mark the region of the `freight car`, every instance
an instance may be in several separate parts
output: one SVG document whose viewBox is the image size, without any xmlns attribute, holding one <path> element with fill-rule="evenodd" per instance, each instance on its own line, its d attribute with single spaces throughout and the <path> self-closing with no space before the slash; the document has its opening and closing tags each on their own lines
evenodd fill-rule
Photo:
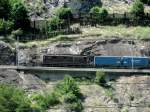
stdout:
<svg viewBox="0 0 150 112">
<path fill-rule="evenodd" d="M 134 67 L 135 68 L 146 68 L 150 67 L 150 61 L 148 57 L 138 57 L 132 56 L 134 57 L 130 56 L 126 56 L 122 57 L 122 66 L 128 68 Z"/>
<path fill-rule="evenodd" d="M 94 63 L 93 63 L 95 67 L 120 67 L 121 65 L 121 57 L 117 56 L 95 56 L 94 59 Z"/>
<path fill-rule="evenodd" d="M 60 67 L 58 66 L 63 67 L 70 66 L 83 67 L 88 66 L 90 63 L 90 59 L 92 59 L 87 56 L 75 55 L 44 55 L 43 58 L 43 65 L 46 66 L 55 66 L 53 67 L 57 66 Z"/>
<path fill-rule="evenodd" d="M 149 68 L 150 66 L 150 58 L 146 57 L 134 56 L 91 56 L 75 55 L 44 55 L 43 58 L 43 65 L 45 66 L 49 66 L 66 67 L 101 67 L 118 68 L 133 68 L 131 67 L 138 68 Z"/>
<path fill-rule="evenodd" d="M 133 68 L 131 67 L 138 68 L 149 68 L 150 66 L 150 59 L 148 57 L 132 56 L 122 56 L 124 57 L 118 56 L 95 56 L 94 59 L 94 63 L 92 63 L 96 66 L 94 67 L 113 67 L 117 68 L 115 67 L 126 68 Z"/>
</svg>

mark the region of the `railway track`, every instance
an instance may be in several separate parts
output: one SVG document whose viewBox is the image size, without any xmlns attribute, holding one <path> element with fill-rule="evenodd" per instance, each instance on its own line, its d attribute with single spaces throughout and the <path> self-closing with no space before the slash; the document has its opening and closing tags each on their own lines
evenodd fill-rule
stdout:
<svg viewBox="0 0 150 112">
<path fill-rule="evenodd" d="M 27 70 L 42 71 L 76 71 L 81 72 L 79 71 L 84 72 L 84 71 L 87 72 L 91 72 L 100 71 L 100 70 L 102 71 L 112 73 L 110 72 L 119 73 L 148 73 L 148 74 L 150 73 L 150 69 L 108 69 L 104 68 L 106 69 L 102 68 L 77 68 L 61 67 L 42 67 L 38 66 L 36 67 L 18 66 L 0 66 L 0 69 L 7 69 L 22 70 Z"/>
</svg>

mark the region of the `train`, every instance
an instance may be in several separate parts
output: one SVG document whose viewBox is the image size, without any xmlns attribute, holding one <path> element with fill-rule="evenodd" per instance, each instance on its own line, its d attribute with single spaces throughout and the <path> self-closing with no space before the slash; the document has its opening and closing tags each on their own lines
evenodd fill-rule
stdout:
<svg viewBox="0 0 150 112">
<path fill-rule="evenodd" d="M 113 68 L 150 68 L 150 58 L 145 56 L 96 56 L 78 55 L 44 55 L 43 58 L 43 66 L 54 67 L 94 67 Z"/>
</svg>

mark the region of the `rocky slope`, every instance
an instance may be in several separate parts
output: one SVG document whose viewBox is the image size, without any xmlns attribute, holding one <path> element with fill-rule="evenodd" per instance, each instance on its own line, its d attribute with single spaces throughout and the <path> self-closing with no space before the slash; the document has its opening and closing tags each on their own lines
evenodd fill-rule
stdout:
<svg viewBox="0 0 150 112">
<path fill-rule="evenodd" d="M 82 39 L 74 41 L 69 41 L 59 42 L 49 43 L 48 45 L 44 46 L 35 46 L 28 48 L 20 48 L 19 51 L 19 61 L 20 65 L 42 65 L 43 55 L 50 54 L 61 54 L 80 55 L 100 55 L 107 56 L 111 55 L 116 56 L 133 56 L 131 55 L 138 56 L 150 56 L 150 42 L 148 41 L 140 41 L 136 40 L 134 41 L 117 38 L 105 39 L 97 39 L 99 38 L 92 39 L 95 37 L 91 37 L 93 38 L 88 40 L 84 39 L 82 41 Z"/>
<path fill-rule="evenodd" d="M 54 13 L 55 10 L 59 7 L 63 6 L 65 4 L 72 9 L 72 11 L 74 15 L 78 14 L 78 12 L 88 12 L 91 7 L 96 5 L 100 5 L 101 1 L 103 5 L 103 7 L 107 8 L 110 13 L 121 13 L 128 12 L 131 5 L 133 1 L 134 0 L 28 0 L 24 2 L 29 10 L 31 19 L 42 19 L 51 17 Z"/>
<path fill-rule="evenodd" d="M 150 76 L 148 75 L 130 75 L 126 76 L 122 74 L 121 76 L 116 76 L 112 77 L 109 81 L 107 78 L 107 84 L 109 84 L 111 88 L 106 88 L 95 84 L 85 85 L 81 85 L 79 86 L 81 91 L 84 96 L 84 100 L 82 102 L 84 108 L 83 112 L 149 112 L 150 110 Z M 57 82 L 46 81 L 46 82 L 43 80 L 34 75 L 29 73 L 19 72 L 12 70 L 0 69 L 0 83 L 11 84 L 16 85 L 26 90 L 30 94 L 31 94 L 33 90 L 34 92 L 37 91 L 37 92 L 48 89 L 52 89 L 54 85 Z M 52 109 L 49 109 L 48 112 L 68 112 L 62 107 L 64 106 L 59 105 Z M 50 87 L 50 83 L 52 84 Z"/>
<path fill-rule="evenodd" d="M 11 46 L 8 44 L 2 41 L 0 41 L 0 65 L 11 65 L 15 64 L 15 60 L 14 62 L 15 58 L 15 50 L 13 50 Z"/>
<path fill-rule="evenodd" d="M 37 77 L 31 74 L 24 74 L 24 72 L 19 72 L 15 70 L 4 69 L 0 69 L 0 84 L 9 84 L 17 86 L 23 88 L 25 90 L 30 92 L 31 91 L 41 90 L 45 89 L 46 85 L 46 83 Z"/>
</svg>

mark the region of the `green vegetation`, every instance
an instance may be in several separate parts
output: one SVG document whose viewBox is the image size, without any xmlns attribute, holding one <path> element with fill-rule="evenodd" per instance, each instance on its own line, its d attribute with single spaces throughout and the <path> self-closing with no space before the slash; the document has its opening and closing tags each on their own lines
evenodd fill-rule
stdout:
<svg viewBox="0 0 150 112">
<path fill-rule="evenodd" d="M 129 111 L 128 107 L 122 107 L 124 108 L 120 111 L 123 112 L 129 112 Z"/>
<path fill-rule="evenodd" d="M 0 85 L 0 111 L 3 112 L 33 112 L 31 111 L 40 112 L 46 112 L 46 110 L 53 106 L 60 104 L 60 105 L 64 105 L 64 106 L 66 109 L 67 110 L 80 112 L 83 108 L 81 103 L 82 95 L 80 92 L 80 90 L 75 81 L 72 77 L 68 76 L 67 76 L 63 79 L 65 80 L 60 81 L 54 88 L 53 91 L 46 91 L 39 93 L 33 93 L 29 96 L 22 90 L 13 86 L 7 85 Z"/>
<path fill-rule="evenodd" d="M 0 27 L 0 35 L 3 35 L 5 32 L 5 34 L 9 34 L 12 30 L 16 30 L 16 29 L 20 28 L 24 30 L 27 30 L 29 27 L 30 26 L 28 17 L 27 12 L 28 14 L 27 10 L 21 1 L 22 0 L 0 0 L 0 24 L 1 22 Z"/>
<path fill-rule="evenodd" d="M 79 88 L 76 83 L 74 79 L 72 77 L 68 76 L 66 76 L 62 81 L 57 84 L 54 88 L 53 92 L 46 92 L 42 94 L 35 94 L 31 96 L 32 103 L 33 102 L 35 103 L 33 104 L 32 104 L 34 108 L 39 108 L 41 110 L 45 110 L 52 106 L 56 105 L 57 104 L 61 104 L 65 105 L 65 107 L 68 111 L 68 109 L 72 111 L 78 111 L 78 112 L 82 110 L 83 107 L 82 106 L 81 102 L 82 94 L 80 92 Z"/>
<path fill-rule="evenodd" d="M 56 15 L 61 19 L 66 20 L 70 19 L 70 21 L 73 17 L 72 13 L 70 8 L 66 8 L 62 7 L 56 10 Z"/>
<path fill-rule="evenodd" d="M 16 4 L 15 2 L 12 8 L 12 17 L 14 21 L 15 27 L 15 29 L 21 28 L 23 30 L 27 30 L 29 28 L 30 24 L 27 13 L 28 13 L 26 8 L 25 7 L 21 2 L 17 2 Z"/>
<path fill-rule="evenodd" d="M 58 17 L 54 17 L 50 19 L 48 23 L 48 28 L 49 32 L 54 31 L 61 28 L 64 24 L 64 21 Z"/>
<path fill-rule="evenodd" d="M 73 16 L 70 8 L 60 7 L 62 8 L 57 9 L 55 13 L 56 16 L 53 17 L 49 20 L 48 25 L 48 32 L 55 31 L 55 30 L 59 30 L 63 29 L 67 27 L 69 28 L 70 27 L 68 23 L 68 22 L 72 21 Z"/>
<path fill-rule="evenodd" d="M 5 34 L 10 33 L 13 29 L 14 23 L 13 22 L 9 20 L 5 21 L 4 19 L 0 19 L 0 34 Z"/>
<path fill-rule="evenodd" d="M 0 18 L 8 19 L 11 14 L 11 5 L 10 0 L 0 0 Z"/>
<path fill-rule="evenodd" d="M 92 18 L 93 22 L 97 23 L 98 22 L 103 22 L 107 16 L 108 14 L 107 10 L 103 8 L 101 8 L 97 6 L 92 8 L 91 7 L 90 13 L 92 17 L 91 20 Z"/>
<path fill-rule="evenodd" d="M 97 37 L 95 36 L 97 35 L 101 35 L 100 38 L 109 38 L 113 36 L 113 37 L 115 36 L 116 37 L 130 39 L 130 38 L 137 39 L 150 39 L 149 35 L 150 31 L 150 27 L 144 27 L 140 26 L 134 27 L 127 27 L 123 25 L 120 25 L 116 26 L 100 26 L 96 28 L 94 27 L 89 28 L 85 28 L 81 29 L 82 31 L 82 36 L 83 34 L 86 38 L 87 40 L 88 36 L 92 35 L 96 38 L 99 38 Z"/>
<path fill-rule="evenodd" d="M 70 109 L 72 111 L 81 111 L 82 109 L 81 99 L 80 101 L 81 97 L 82 99 L 82 94 L 80 92 L 79 88 L 76 83 L 74 79 L 72 77 L 68 76 L 66 76 L 63 81 L 62 81 L 57 85 L 55 89 L 54 89 L 56 94 L 57 94 L 59 99 L 61 103 L 65 103 L 66 107 Z"/>
<path fill-rule="evenodd" d="M 139 0 L 145 4 L 150 5 L 150 0 Z"/>
<path fill-rule="evenodd" d="M 3 112 L 28 112 L 32 111 L 32 108 L 30 106 L 30 102 L 27 96 L 24 91 L 12 86 L 4 85 L 0 85 L 0 111 Z"/>
<path fill-rule="evenodd" d="M 42 94 L 38 94 L 36 93 L 34 94 L 30 97 L 31 101 L 35 103 L 32 103 L 32 107 L 36 109 L 43 111 L 42 112 L 49 108 L 51 106 L 53 106 L 59 103 L 59 101 L 57 97 L 54 93 L 51 93 L 51 94 L 47 92 L 46 92 Z"/>
<path fill-rule="evenodd" d="M 144 15 L 144 5 L 140 0 L 136 0 L 133 5 L 131 10 L 131 14 L 132 12 L 135 16 L 139 16 Z"/>
<path fill-rule="evenodd" d="M 98 71 L 96 72 L 95 83 L 96 83 L 100 85 L 103 85 L 105 82 L 105 73 L 102 71 Z"/>
</svg>

